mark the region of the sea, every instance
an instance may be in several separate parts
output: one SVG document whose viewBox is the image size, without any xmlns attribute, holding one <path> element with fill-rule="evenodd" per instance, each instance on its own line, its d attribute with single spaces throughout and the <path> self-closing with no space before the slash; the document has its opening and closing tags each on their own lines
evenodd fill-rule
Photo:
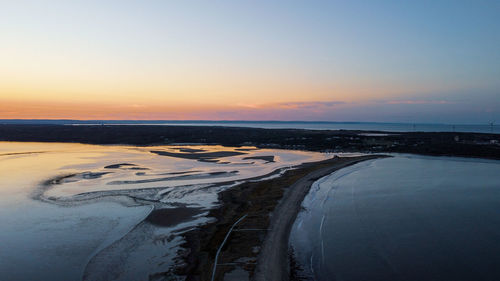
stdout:
<svg viewBox="0 0 500 281">
<path fill-rule="evenodd" d="M 220 121 L 192 120 L 88 120 L 38 120 L 2 119 L 0 124 L 48 124 L 71 125 L 154 125 L 177 126 L 212 126 L 235 127 L 244 127 L 274 129 L 299 129 L 322 130 L 358 130 L 375 131 L 398 132 L 463 132 L 486 133 L 500 133 L 500 125 L 493 124 L 461 124 L 405 123 L 360 122 L 341 122 L 319 121 Z"/>
<path fill-rule="evenodd" d="M 369 280 L 373 281 L 410 280 L 500 280 L 500 211 L 500 161 L 449 157 L 433 157 L 413 155 L 393 155 L 394 157 L 363 162 L 335 172 L 316 181 L 303 202 L 302 209 L 292 229 L 290 243 L 299 266 L 298 275 L 313 280 L 342 280 L 346 281 Z"/>
</svg>

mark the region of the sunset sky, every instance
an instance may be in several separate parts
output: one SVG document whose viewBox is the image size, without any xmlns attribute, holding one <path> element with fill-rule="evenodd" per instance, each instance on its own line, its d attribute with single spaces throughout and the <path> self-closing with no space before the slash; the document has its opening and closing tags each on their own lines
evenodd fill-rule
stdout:
<svg viewBox="0 0 500 281">
<path fill-rule="evenodd" d="M 0 2 L 0 119 L 18 118 L 71 119 L 157 119 L 369 121 L 396 122 L 486 123 L 500 119 L 500 1 L 205 1 L 122 1 L 65 0 L 31 1 L 18 0 Z"/>
</svg>

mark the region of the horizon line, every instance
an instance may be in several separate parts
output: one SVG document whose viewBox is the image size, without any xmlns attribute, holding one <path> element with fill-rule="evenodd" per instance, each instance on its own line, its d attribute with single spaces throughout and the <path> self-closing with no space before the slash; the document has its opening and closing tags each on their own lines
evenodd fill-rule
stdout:
<svg viewBox="0 0 500 281">
<path fill-rule="evenodd" d="M 457 125 L 474 126 L 499 126 L 499 124 L 495 124 L 495 121 L 486 123 L 471 123 L 467 124 L 463 123 L 443 123 L 421 122 L 387 122 L 365 121 L 339 121 L 317 120 L 313 121 L 309 120 L 221 120 L 199 119 L 194 120 L 188 119 L 183 120 L 177 119 L 156 119 L 152 120 L 144 119 L 52 119 L 48 118 L 44 119 L 32 118 L 10 118 L 8 119 L 0 119 L 0 123 L 5 122 L 69 122 L 67 121 L 84 123 L 95 122 L 103 123 L 110 122 L 139 122 L 144 123 L 151 122 L 155 123 L 160 122 L 171 122 L 175 123 L 186 122 L 227 122 L 238 123 L 236 122 L 245 123 L 321 123 L 354 124 L 397 124 L 420 125 L 448 125 L 453 126 Z"/>
</svg>

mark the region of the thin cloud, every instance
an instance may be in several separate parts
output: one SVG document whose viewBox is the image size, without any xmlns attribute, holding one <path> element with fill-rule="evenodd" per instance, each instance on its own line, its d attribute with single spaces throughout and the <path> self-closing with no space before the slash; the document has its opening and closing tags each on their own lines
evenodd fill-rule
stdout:
<svg viewBox="0 0 500 281">
<path fill-rule="evenodd" d="M 385 102 L 388 104 L 455 104 L 455 102 L 453 102 L 442 100 L 393 100 Z"/>
<path fill-rule="evenodd" d="M 284 109 L 320 109 L 336 107 L 336 106 L 346 104 L 345 102 L 341 101 L 314 101 L 310 102 L 289 102 L 279 103 L 269 106 Z"/>
</svg>

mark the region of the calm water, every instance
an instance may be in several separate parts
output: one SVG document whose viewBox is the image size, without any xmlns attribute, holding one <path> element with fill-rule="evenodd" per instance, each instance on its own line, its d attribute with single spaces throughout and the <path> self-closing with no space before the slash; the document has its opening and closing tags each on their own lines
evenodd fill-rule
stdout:
<svg viewBox="0 0 500 281">
<path fill-rule="evenodd" d="M 176 253 L 181 242 L 179 234 L 209 220 L 206 216 L 208 210 L 217 204 L 217 193 L 233 184 L 255 177 L 282 170 L 303 162 L 315 161 L 331 157 L 324 154 L 294 151 L 244 148 L 231 148 L 216 146 L 164 146 L 148 147 L 84 145 L 80 144 L 0 142 L 0 280 L 147 280 L 151 274 L 168 271 L 175 263 Z M 165 209 L 173 214 L 160 224 L 143 220 L 154 210 Z M 198 153 L 214 153 L 225 152 L 227 157 L 217 157 L 209 162 L 182 157 Z M 258 156 L 274 156 L 274 162 L 259 159 Z M 159 155 L 151 150 L 171 153 L 176 157 Z M 194 217 L 189 214 L 196 211 Z"/>
<path fill-rule="evenodd" d="M 366 130 L 377 131 L 400 132 L 411 132 L 415 131 L 430 132 L 467 132 L 490 133 L 500 133 L 500 125 L 477 124 L 473 125 L 457 124 L 435 124 L 391 123 L 357 122 L 314 122 L 292 121 L 152 121 L 130 120 L 76 121 L 78 120 L 0 120 L 0 124 L 55 124 L 76 125 L 89 124 L 98 125 L 102 124 L 119 125 L 166 125 L 209 126 L 221 126 L 261 128 L 278 129 L 282 128 L 299 129 L 326 130 Z"/>
<path fill-rule="evenodd" d="M 303 274 L 318 280 L 386 280 L 500 280 L 500 161 L 473 160 L 457 158 L 440 158 L 399 155 L 393 158 L 372 161 L 341 170 L 319 180 L 315 183 L 303 204 L 306 210 L 300 213 L 292 231 L 290 241 L 299 262 L 304 270 Z"/>
<path fill-rule="evenodd" d="M 250 122 L 227 121 L 211 122 L 204 121 L 200 122 L 168 122 L 163 124 L 166 125 L 219 126 L 249 127 L 256 128 L 281 129 L 299 129 L 322 130 L 363 130 L 376 131 L 399 132 L 412 132 L 416 131 L 429 132 L 466 132 L 489 133 L 500 133 L 500 126 L 478 125 L 469 125 L 429 124 L 388 123 L 353 122 Z"/>
</svg>

